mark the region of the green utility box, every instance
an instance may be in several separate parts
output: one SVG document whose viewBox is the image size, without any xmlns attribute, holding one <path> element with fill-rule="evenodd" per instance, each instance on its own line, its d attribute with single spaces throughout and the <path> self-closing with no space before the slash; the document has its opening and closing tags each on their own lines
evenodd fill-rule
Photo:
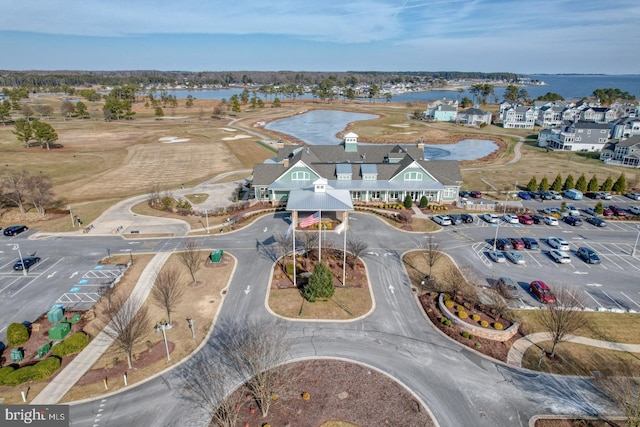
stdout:
<svg viewBox="0 0 640 427">
<path fill-rule="evenodd" d="M 71 327 L 69 323 L 64 323 L 59 323 L 54 326 L 48 331 L 50 339 L 56 341 L 61 340 L 71 331 Z"/>
<path fill-rule="evenodd" d="M 50 351 L 51 347 L 50 343 L 47 343 L 41 347 L 37 352 L 37 356 L 38 358 L 42 358 Z"/>
<path fill-rule="evenodd" d="M 224 253 L 223 250 L 216 250 L 210 253 L 210 261 L 213 263 L 218 263 L 220 262 L 222 258 Z"/>
<path fill-rule="evenodd" d="M 81 318 L 82 316 L 79 314 L 75 314 L 70 320 L 69 322 L 72 324 L 74 324 L 78 322 Z"/>
<path fill-rule="evenodd" d="M 57 323 L 61 320 L 63 316 L 63 312 L 62 308 L 57 306 L 53 306 L 49 311 L 47 314 L 47 318 L 49 322 L 53 323 Z"/>
<path fill-rule="evenodd" d="M 23 351 L 20 349 L 12 349 L 10 355 L 12 362 L 19 362 L 23 361 Z"/>
</svg>

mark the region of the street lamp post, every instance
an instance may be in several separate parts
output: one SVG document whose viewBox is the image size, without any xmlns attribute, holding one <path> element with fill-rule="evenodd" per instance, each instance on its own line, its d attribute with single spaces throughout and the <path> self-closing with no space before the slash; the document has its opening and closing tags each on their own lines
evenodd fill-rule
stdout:
<svg viewBox="0 0 640 427">
<path fill-rule="evenodd" d="M 187 318 L 188 323 L 191 330 L 192 335 L 192 339 L 195 339 L 195 333 L 194 320 L 191 318 Z"/>
<path fill-rule="evenodd" d="M 635 257 L 637 245 L 640 237 L 640 226 L 637 226 L 638 230 L 638 231 L 634 245 L 631 255 L 633 257 Z"/>
<path fill-rule="evenodd" d="M 493 248 L 494 252 L 497 249 L 496 244 L 497 246 L 497 242 L 499 227 L 500 223 L 503 219 L 499 218 L 497 223 L 495 235 L 493 242 Z M 507 191 L 506 194 L 505 198 L 505 202 L 503 211 L 503 215 L 506 214 L 506 209 L 509 195 L 510 191 Z"/>
<path fill-rule="evenodd" d="M 162 331 L 165 347 L 167 356 L 167 362 L 171 362 L 171 358 L 168 345 L 166 334 L 166 330 L 167 326 L 168 326 L 166 322 L 162 322 L 160 325 L 160 327 Z"/>
<path fill-rule="evenodd" d="M 208 235 L 210 233 L 209 228 L 208 213 L 208 209 L 205 209 L 206 223 L 206 231 Z"/>
<path fill-rule="evenodd" d="M 22 266 L 22 272 L 25 277 L 28 273 L 27 267 L 26 266 L 20 249 L 19 244 L 13 244 L 13 250 L 17 250 L 19 255 L 20 262 Z"/>
</svg>

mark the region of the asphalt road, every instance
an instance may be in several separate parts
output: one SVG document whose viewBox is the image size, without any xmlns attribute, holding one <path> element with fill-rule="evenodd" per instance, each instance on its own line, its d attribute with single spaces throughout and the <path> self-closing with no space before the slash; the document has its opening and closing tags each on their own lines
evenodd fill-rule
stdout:
<svg viewBox="0 0 640 427">
<path fill-rule="evenodd" d="M 291 340 L 290 353 L 292 359 L 311 357 L 339 357 L 366 363 L 391 375 L 406 385 L 427 404 L 441 426 L 526 426 L 530 417 L 539 413 L 596 413 L 604 407 L 588 382 L 580 378 L 558 377 L 531 372 L 496 363 L 454 343 L 430 325 L 417 304 L 400 261 L 401 254 L 407 250 L 418 248 L 424 241 L 424 235 L 399 232 L 388 227 L 375 217 L 353 213 L 350 232 L 366 241 L 369 247 L 363 258 L 370 278 L 375 298 L 375 309 L 369 316 L 352 322 L 313 322 L 279 321 L 277 327 L 285 327 Z M 213 333 L 220 333 L 225 323 L 248 319 L 263 322 L 276 321 L 264 307 L 273 258 L 268 247 L 273 241 L 272 233 L 286 230 L 288 225 L 282 214 L 258 220 L 254 225 L 233 234 L 199 237 L 204 247 L 223 249 L 237 258 L 238 265 Z M 73 426 L 170 425 L 207 425 L 200 411 L 184 399 L 179 390 L 179 378 L 182 370 L 192 362 L 188 361 L 166 374 L 115 395 L 71 406 L 71 417 Z M 452 229 L 438 235 L 458 262 L 481 262 L 471 248 L 475 241 L 469 236 L 456 237 Z M 154 239 L 145 243 L 146 247 L 154 246 L 153 250 L 179 248 L 181 239 Z M 464 233 L 491 231 L 488 227 L 477 225 Z M 339 248 L 342 240 L 341 236 L 329 235 Z"/>
</svg>

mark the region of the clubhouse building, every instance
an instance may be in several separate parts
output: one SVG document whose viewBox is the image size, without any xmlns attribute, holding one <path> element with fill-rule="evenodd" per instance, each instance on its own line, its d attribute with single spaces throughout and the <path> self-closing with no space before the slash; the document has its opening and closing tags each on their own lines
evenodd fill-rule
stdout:
<svg viewBox="0 0 640 427">
<path fill-rule="evenodd" d="M 336 189 L 340 193 L 349 195 L 352 202 L 403 202 L 408 194 L 417 203 L 424 195 L 432 203 L 448 203 L 456 201 L 462 181 L 460 169 L 457 161 L 439 160 L 429 160 L 424 158 L 424 147 L 423 143 L 411 144 L 359 144 L 357 134 L 350 132 L 345 135 L 342 143 L 335 145 L 280 145 L 276 158 L 261 164 L 254 165 L 252 186 L 257 200 L 279 204 L 287 202 L 292 191 L 316 189 L 319 183 L 330 191 Z"/>
</svg>

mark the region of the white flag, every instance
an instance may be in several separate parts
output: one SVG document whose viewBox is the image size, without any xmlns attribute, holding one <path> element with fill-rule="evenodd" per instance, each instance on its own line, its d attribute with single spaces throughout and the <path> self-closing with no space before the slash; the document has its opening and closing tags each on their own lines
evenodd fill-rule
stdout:
<svg viewBox="0 0 640 427">
<path fill-rule="evenodd" d="M 338 234 L 342 234 L 340 233 L 345 230 L 346 226 L 345 222 L 341 222 L 335 229 L 335 230 Z"/>
<path fill-rule="evenodd" d="M 285 237 L 287 238 L 289 237 L 293 230 L 293 221 L 288 228 L 286 232 Z"/>
</svg>

